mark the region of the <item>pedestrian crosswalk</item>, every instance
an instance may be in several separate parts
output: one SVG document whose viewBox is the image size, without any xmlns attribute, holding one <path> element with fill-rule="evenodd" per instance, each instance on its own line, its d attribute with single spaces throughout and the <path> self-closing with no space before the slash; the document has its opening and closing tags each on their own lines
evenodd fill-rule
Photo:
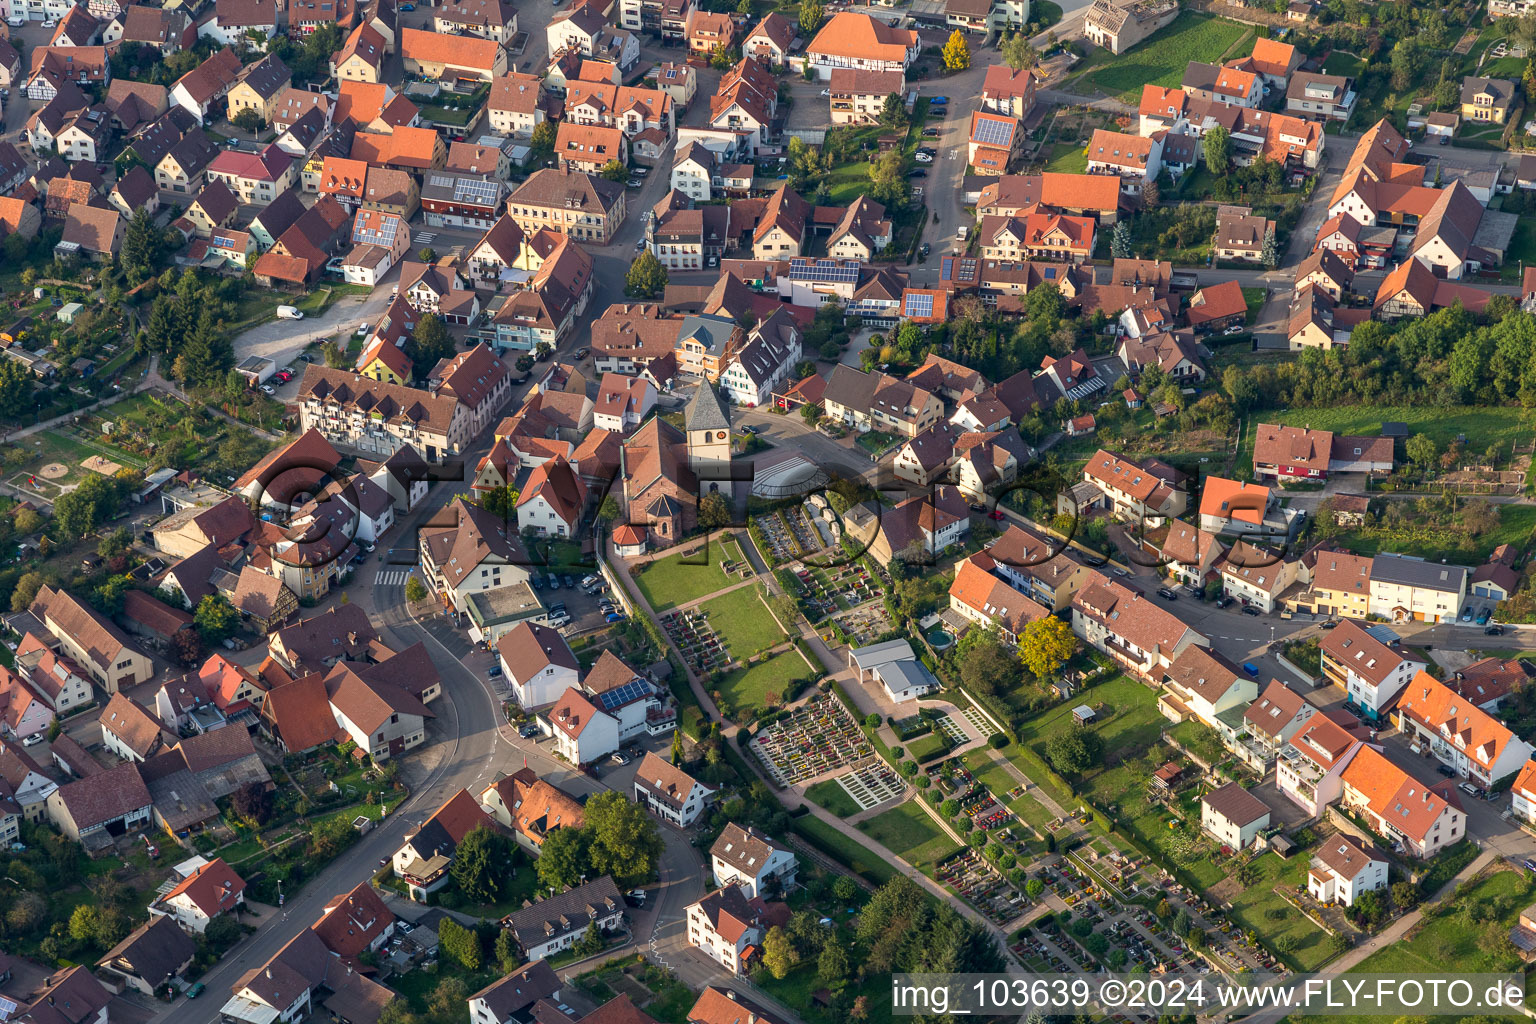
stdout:
<svg viewBox="0 0 1536 1024">
<path fill-rule="evenodd" d="M 403 585 L 411 575 L 412 569 L 398 569 L 394 570 L 380 570 L 375 574 L 374 585 L 378 586 Z"/>
<path fill-rule="evenodd" d="M 437 236 L 437 232 L 423 231 L 416 231 L 413 236 L 413 243 L 419 245 L 426 245 L 433 241 Z"/>
</svg>

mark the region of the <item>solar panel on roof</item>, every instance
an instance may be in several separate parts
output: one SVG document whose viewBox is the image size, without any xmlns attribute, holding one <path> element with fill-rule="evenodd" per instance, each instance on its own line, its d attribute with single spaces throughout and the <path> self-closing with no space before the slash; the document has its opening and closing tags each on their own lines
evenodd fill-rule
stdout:
<svg viewBox="0 0 1536 1024">
<path fill-rule="evenodd" d="M 605 710 L 611 710 L 644 696 L 649 692 L 649 684 L 637 679 L 599 695 L 599 700 Z"/>
<path fill-rule="evenodd" d="M 495 205 L 499 197 L 499 187 L 496 181 L 481 179 L 472 179 L 460 178 L 455 185 L 455 200 L 471 202 L 481 205 Z"/>
<path fill-rule="evenodd" d="M 904 307 L 904 315 L 908 317 L 919 317 L 924 318 L 931 317 L 933 313 L 933 295 L 924 293 L 914 293 L 906 295 Z"/>
<path fill-rule="evenodd" d="M 1014 122 L 988 119 L 978 121 L 972 140 L 982 145 L 1005 146 L 1010 144 L 1014 131 Z"/>
<path fill-rule="evenodd" d="M 854 283 L 858 281 L 860 266 L 856 261 L 842 261 L 826 259 L 813 260 L 804 258 L 795 258 L 791 260 L 790 279 L 794 280 L 833 283 Z"/>
</svg>

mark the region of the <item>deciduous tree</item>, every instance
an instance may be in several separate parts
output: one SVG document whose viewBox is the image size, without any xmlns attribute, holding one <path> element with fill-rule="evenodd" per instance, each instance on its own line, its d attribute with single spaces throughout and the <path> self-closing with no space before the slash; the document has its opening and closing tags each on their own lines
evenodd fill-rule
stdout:
<svg viewBox="0 0 1536 1024">
<path fill-rule="evenodd" d="M 449 870 L 462 895 L 477 903 L 489 904 L 497 901 L 515 870 L 516 850 L 508 838 L 482 824 L 472 829 L 458 845 Z"/>
<path fill-rule="evenodd" d="M 798 953 L 785 930 L 777 925 L 773 925 L 768 931 L 763 940 L 762 960 L 764 965 L 775 979 L 782 979 L 787 976 L 799 959 Z"/>
<path fill-rule="evenodd" d="M 1055 678 L 1057 672 L 1078 650 L 1078 642 L 1069 625 L 1054 616 L 1047 616 L 1027 624 L 1019 638 L 1019 657 L 1023 664 L 1037 679 L 1046 680 Z"/>
<path fill-rule="evenodd" d="M 225 595 L 221 593 L 205 595 L 198 604 L 194 613 L 194 624 L 205 644 L 210 647 L 216 646 L 235 632 L 239 624 L 239 614 Z"/>
<path fill-rule="evenodd" d="M 942 60 L 947 71 L 954 72 L 967 70 L 971 65 L 971 56 L 969 43 L 965 34 L 960 29 L 955 29 L 942 49 Z"/>
<path fill-rule="evenodd" d="M 641 298 L 651 298 L 661 295 L 668 282 L 668 272 L 657 256 L 647 248 L 631 265 L 626 275 L 625 284 L 625 291 L 628 296 Z"/>
</svg>

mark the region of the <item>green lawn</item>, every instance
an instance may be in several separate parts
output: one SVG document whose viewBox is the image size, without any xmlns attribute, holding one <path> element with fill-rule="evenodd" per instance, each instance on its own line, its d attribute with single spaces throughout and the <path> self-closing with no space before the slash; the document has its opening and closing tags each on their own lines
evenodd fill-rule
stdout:
<svg viewBox="0 0 1536 1024">
<path fill-rule="evenodd" d="M 1297 885 L 1305 883 L 1309 856 L 1302 854 L 1285 861 L 1271 851 L 1253 861 L 1257 881 L 1243 888 L 1233 899 L 1231 916 L 1236 923 L 1255 932 L 1271 950 L 1282 936 L 1293 936 L 1297 947 L 1287 958 L 1300 971 L 1315 971 L 1334 956 L 1327 933 L 1298 911 L 1275 890 L 1276 884 L 1294 891 Z"/>
<path fill-rule="evenodd" d="M 1107 94 L 1134 104 L 1138 102 L 1143 84 L 1178 87 L 1190 61 L 1217 63 L 1229 56 L 1240 56 L 1245 42 L 1250 52 L 1254 30 L 1238 23 L 1185 11 L 1172 23 L 1126 53 L 1115 55 L 1106 50 L 1098 50 L 1088 61 L 1088 69 L 1081 73 L 1080 79 Z"/>
<path fill-rule="evenodd" d="M 848 817 L 861 811 L 858 804 L 850 797 L 845 789 L 835 780 L 826 780 L 808 788 L 805 795 L 820 806 L 840 817 Z"/>
<path fill-rule="evenodd" d="M 1043 169 L 1050 172 L 1073 173 L 1086 173 L 1087 163 L 1085 147 L 1071 143 L 1054 143 L 1048 149 Z"/>
<path fill-rule="evenodd" d="M 919 737 L 908 743 L 906 748 L 909 757 L 921 763 L 926 761 L 943 753 L 949 749 L 949 745 L 944 736 L 937 733 L 933 733 L 926 736 Z"/>
<path fill-rule="evenodd" d="M 1366 69 L 1366 61 L 1343 51 L 1333 51 L 1324 62 L 1322 70 L 1323 74 L 1356 78 Z"/>
<path fill-rule="evenodd" d="M 791 819 L 791 829 L 824 853 L 838 860 L 855 873 L 878 885 L 890 880 L 897 872 L 895 867 L 877 855 L 863 844 L 810 814 Z"/>
<path fill-rule="evenodd" d="M 1536 419 L 1515 409 L 1481 406 L 1417 407 L 1361 405 L 1340 406 L 1266 411 L 1254 415 L 1253 422 L 1300 426 L 1343 434 L 1379 436 L 1383 421 L 1404 422 L 1411 433 L 1424 433 L 1433 439 L 1442 451 L 1461 434 L 1465 434 L 1472 452 L 1480 452 L 1491 444 L 1498 444 L 1508 455 L 1510 441 L 1529 442 L 1536 431 Z M 1239 468 L 1251 469 L 1253 429 L 1251 425 L 1245 433 L 1243 454 L 1238 459 Z"/>
<path fill-rule="evenodd" d="M 1082 691 L 1071 699 L 1028 721 L 1019 731 L 1020 742 L 1041 747 L 1050 736 L 1061 730 L 1079 728 L 1073 722 L 1072 709 L 1085 704 L 1098 710 L 1098 720 L 1087 727 L 1100 734 L 1105 752 L 1128 752 L 1148 745 L 1157 739 L 1167 722 L 1157 710 L 1157 692 L 1125 676 L 1117 676 Z"/>
<path fill-rule="evenodd" d="M 920 868 L 932 865 L 955 851 L 957 847 L 915 800 L 909 801 L 859 824 L 859 828 L 888 849 Z"/>
<path fill-rule="evenodd" d="M 1505 262 L 1501 268 L 1501 273 L 1513 280 L 1518 280 L 1522 266 L 1536 264 L 1536 219 L 1523 216 L 1518 219 L 1515 231 L 1505 255 Z"/>
<path fill-rule="evenodd" d="M 1251 324 L 1256 320 L 1266 300 L 1266 289 L 1254 287 L 1244 287 L 1242 290 L 1247 308 L 1247 322 Z"/>
<path fill-rule="evenodd" d="M 749 585 L 711 599 L 701 604 L 700 609 L 706 613 L 709 625 L 722 636 L 739 661 L 783 642 L 784 633 L 759 596 L 759 586 Z"/>
<path fill-rule="evenodd" d="M 748 668 L 734 670 L 721 679 L 718 686 L 726 701 L 737 710 L 752 707 L 760 709 L 768 707 L 767 694 L 774 693 L 782 699 L 791 680 L 810 678 L 812 669 L 797 649 L 788 649 Z"/>
<path fill-rule="evenodd" d="M 696 600 L 736 582 L 737 578 L 728 576 L 721 568 L 722 562 L 730 559 L 719 539 L 713 538 L 706 552 L 702 547 L 649 563 L 634 579 L 649 605 L 658 613 Z"/>
</svg>

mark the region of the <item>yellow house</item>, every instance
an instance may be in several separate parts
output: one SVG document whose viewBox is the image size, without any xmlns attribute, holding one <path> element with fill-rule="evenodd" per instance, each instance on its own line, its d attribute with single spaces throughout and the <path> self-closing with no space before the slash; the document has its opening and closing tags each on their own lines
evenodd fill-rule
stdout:
<svg viewBox="0 0 1536 1024">
<path fill-rule="evenodd" d="M 1463 79 L 1460 97 L 1461 116 L 1464 120 L 1498 124 L 1504 124 L 1514 104 L 1516 83 L 1508 80 L 1470 76 Z"/>
<path fill-rule="evenodd" d="M 365 354 L 360 362 L 362 375 L 379 382 L 404 386 L 408 386 L 413 378 L 412 364 L 410 359 L 403 350 L 385 340 L 374 342 L 373 348 Z"/>
<path fill-rule="evenodd" d="M 339 80 L 374 84 L 381 81 L 381 74 L 387 48 L 386 40 L 372 25 L 364 23 L 357 26 L 338 51 L 332 57 L 332 73 Z"/>
<path fill-rule="evenodd" d="M 248 68 L 227 94 L 227 116 L 232 119 L 243 109 L 253 109 L 260 115 L 264 123 L 270 123 L 276 98 L 291 84 L 291 73 L 276 56 L 268 56 Z"/>
</svg>

